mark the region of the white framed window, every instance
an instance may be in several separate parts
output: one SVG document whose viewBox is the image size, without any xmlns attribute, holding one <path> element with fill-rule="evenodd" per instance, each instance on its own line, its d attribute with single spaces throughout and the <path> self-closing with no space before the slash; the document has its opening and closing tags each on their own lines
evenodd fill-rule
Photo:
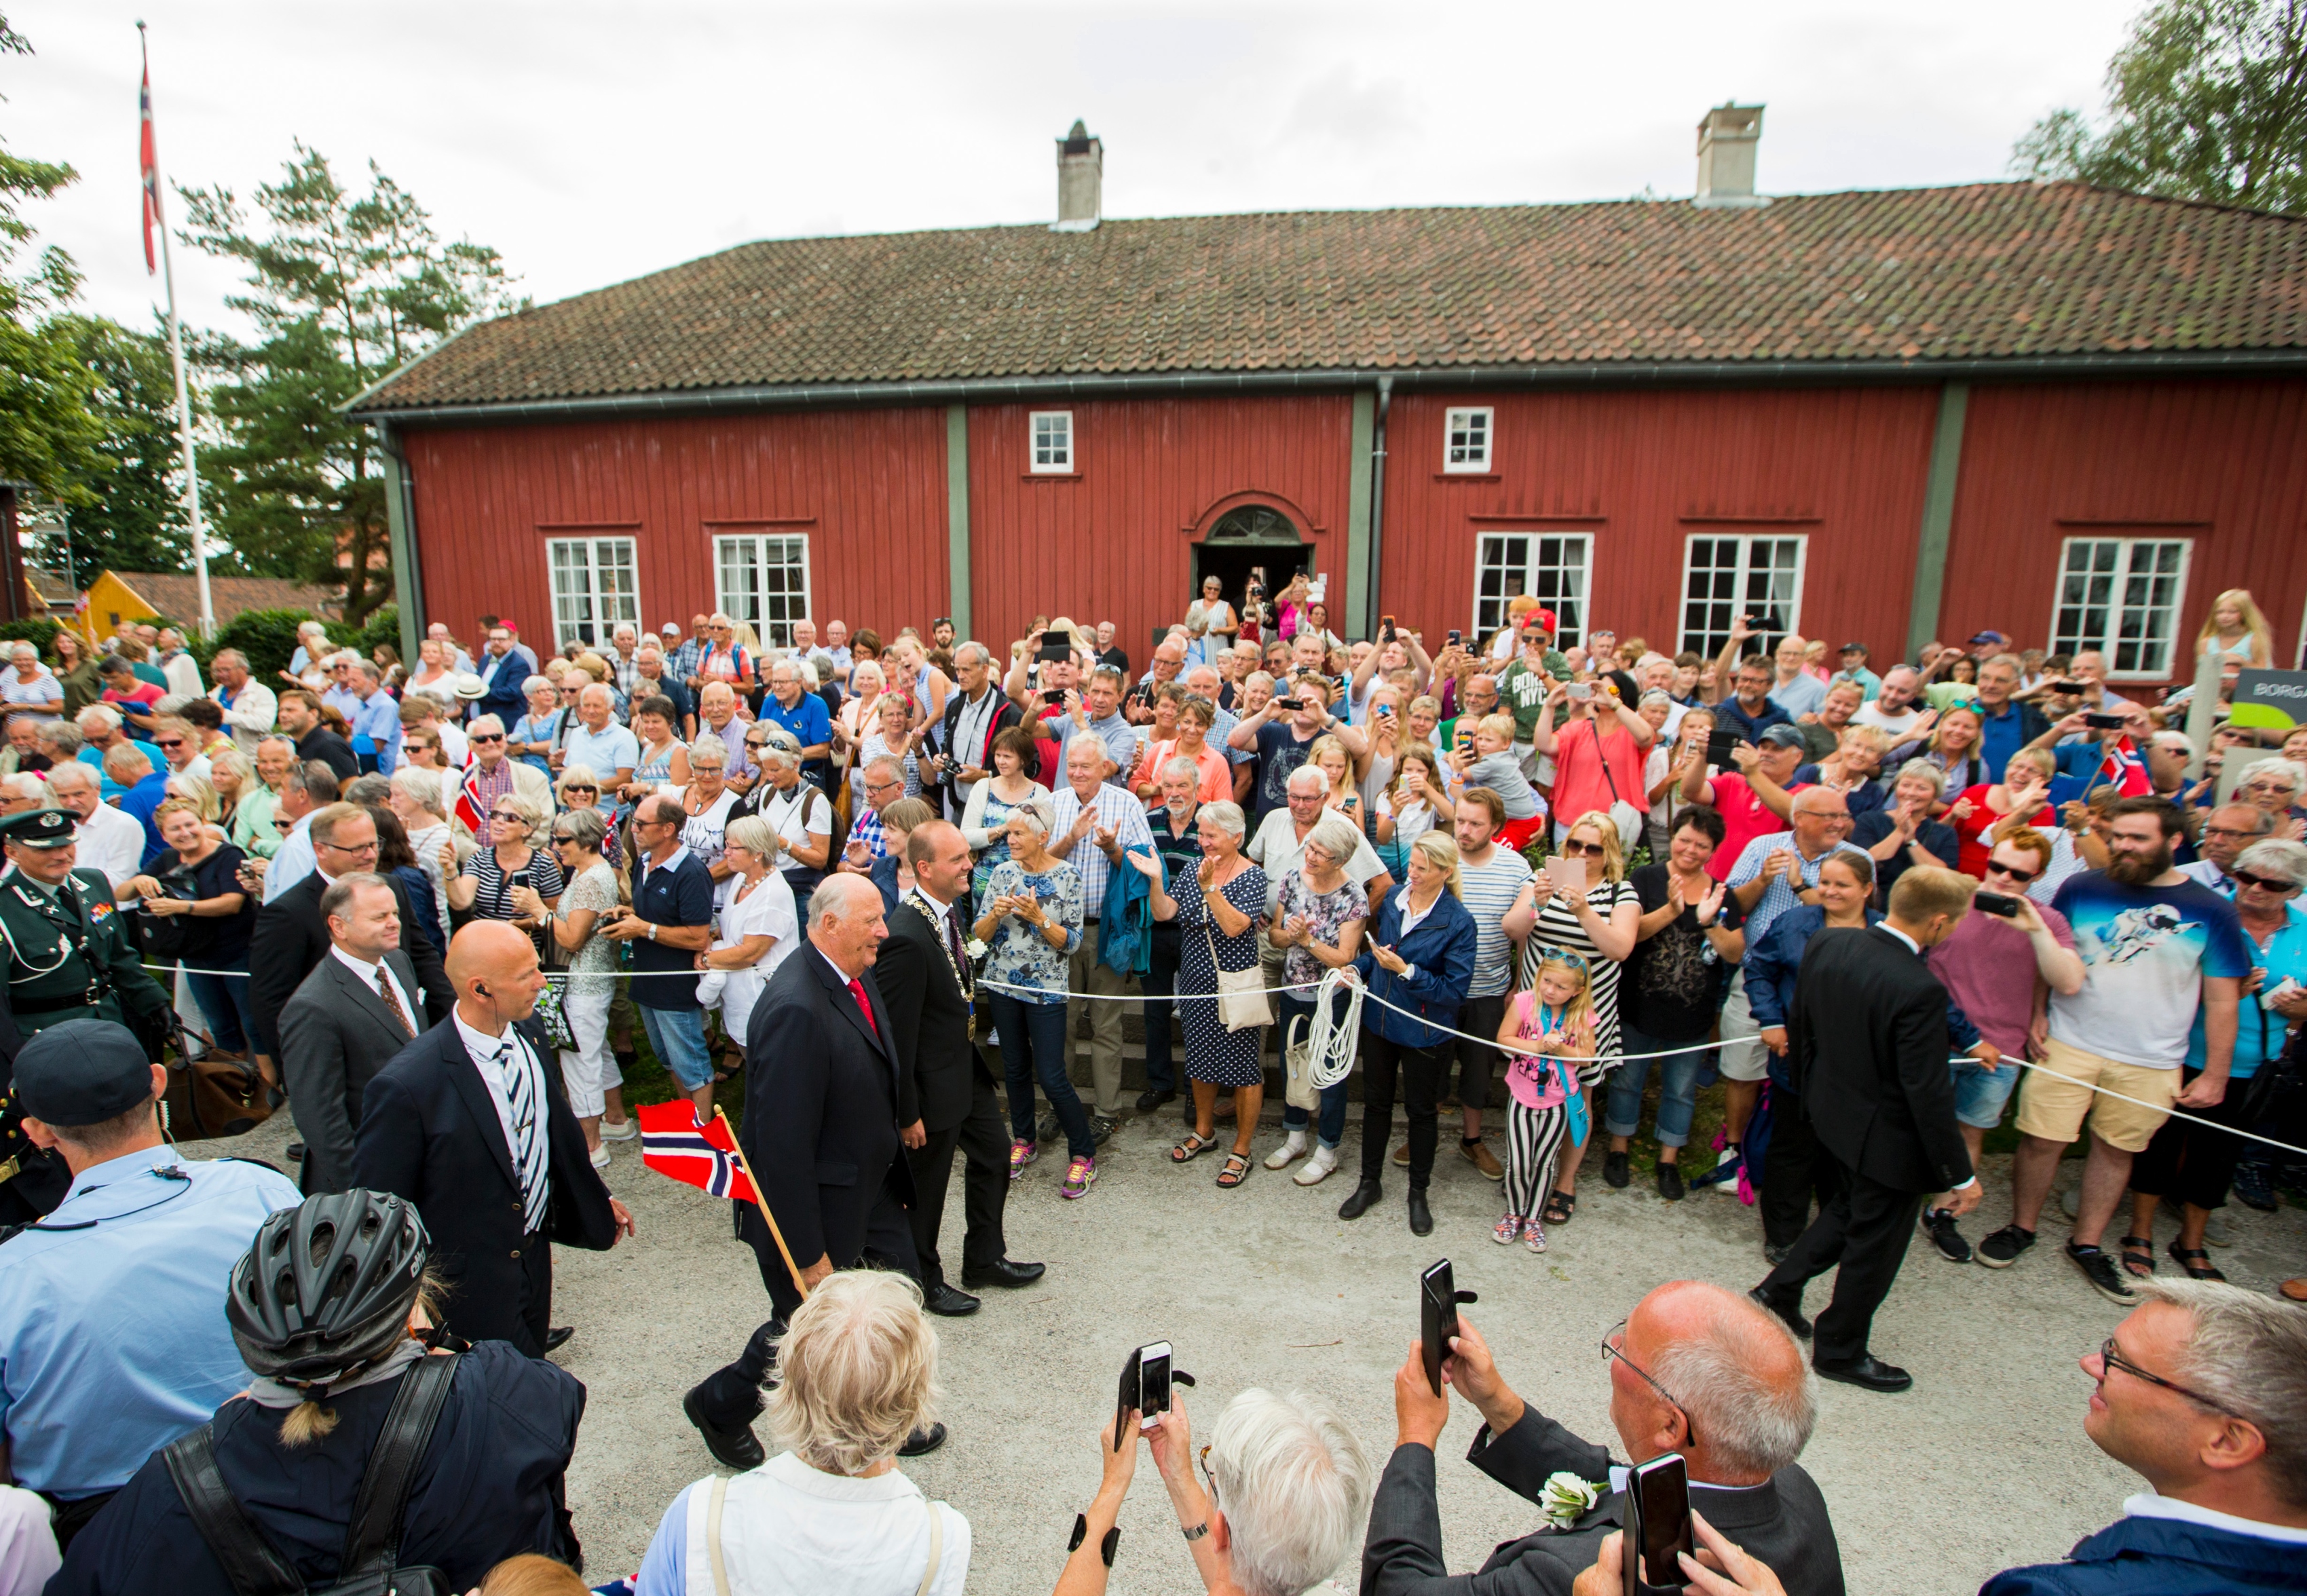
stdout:
<svg viewBox="0 0 2307 1596">
<path fill-rule="evenodd" d="M 716 536 L 716 608 L 735 620 L 749 623 L 764 646 L 790 647 L 793 644 L 793 624 L 809 615 L 808 538 L 803 534 L 742 534 Z"/>
<path fill-rule="evenodd" d="M 634 538 L 628 536 L 552 537 L 547 543 L 557 636 L 562 642 L 574 638 L 595 646 L 605 646 L 620 623 L 640 627 Z"/>
<path fill-rule="evenodd" d="M 2063 541 L 2059 584 L 2051 630 L 2053 652 L 2069 653 L 2089 650 L 2104 653 L 2110 679 L 2162 680 L 2172 675 L 2191 544 L 2188 538 L 2072 537 Z"/>
<path fill-rule="evenodd" d="M 1446 473 L 1488 473 L 1490 469 L 1494 411 L 1492 407 L 1449 407 L 1445 412 L 1445 445 L 1444 468 Z"/>
<path fill-rule="evenodd" d="M 1592 534 L 1507 531 L 1481 533 L 1478 539 L 1473 636 L 1477 646 L 1507 624 L 1510 600 L 1523 595 L 1535 597 L 1557 618 L 1557 644 L 1564 649 L 1582 642 L 1589 598 Z"/>
<path fill-rule="evenodd" d="M 1798 627 L 1806 536 L 1692 535 L 1686 544 L 1683 608 L 1678 650 L 1696 652 L 1711 659 L 1729 641 L 1733 625 L 1741 615 L 1753 617 L 1754 650 L 1768 653 Z"/>
<path fill-rule="evenodd" d="M 1073 414 L 1068 411 L 1037 411 L 1030 414 L 1031 435 L 1031 469 L 1035 474 L 1071 474 L 1075 469 Z"/>
</svg>

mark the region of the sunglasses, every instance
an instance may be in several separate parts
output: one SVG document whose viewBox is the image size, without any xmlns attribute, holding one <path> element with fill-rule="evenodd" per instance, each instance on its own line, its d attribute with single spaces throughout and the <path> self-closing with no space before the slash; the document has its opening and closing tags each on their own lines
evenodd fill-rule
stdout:
<svg viewBox="0 0 2307 1596">
<path fill-rule="evenodd" d="M 1565 857 L 1574 858 L 1591 857 L 1606 857 L 1605 846 L 1599 842 L 1589 843 L 1572 839 L 1564 841 L 1557 850 Z"/>
<path fill-rule="evenodd" d="M 2269 878 L 2235 867 L 2228 873 L 2238 882 L 2271 893 L 2285 893 L 2296 890 L 2296 883 L 2290 881 Z"/>
<path fill-rule="evenodd" d="M 2039 879 L 2043 873 L 2041 869 L 2032 870 L 2023 870 L 1990 858 L 1985 867 L 1989 873 L 1999 874 L 2020 883 L 2028 883 Z"/>
<path fill-rule="evenodd" d="M 585 784 L 570 784 L 562 789 L 564 794 L 577 794 L 596 795 L 599 789 L 595 786 Z"/>
<path fill-rule="evenodd" d="M 469 734 L 467 739 L 469 743 L 477 745 L 501 743 L 506 739 L 502 734 Z"/>
<path fill-rule="evenodd" d="M 156 746 L 164 748 L 176 748 L 184 747 L 184 738 L 162 738 L 156 740 Z"/>
</svg>

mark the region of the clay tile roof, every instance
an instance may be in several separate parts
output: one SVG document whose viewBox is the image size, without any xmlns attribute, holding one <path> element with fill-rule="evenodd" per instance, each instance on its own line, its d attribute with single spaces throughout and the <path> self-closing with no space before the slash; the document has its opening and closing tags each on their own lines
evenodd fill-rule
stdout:
<svg viewBox="0 0 2307 1596">
<path fill-rule="evenodd" d="M 210 579 L 210 596 L 216 624 L 221 626 L 247 610 L 271 609 L 300 610 L 317 615 L 336 616 L 341 605 L 340 596 L 327 589 L 279 578 L 217 576 Z M 116 576 L 162 616 L 181 623 L 197 622 L 200 613 L 197 577 L 190 573 L 113 573 Z"/>
<path fill-rule="evenodd" d="M 1780 197 L 1763 209 L 1703 210 L 1679 200 L 1109 220 L 1092 232 L 1059 234 L 1039 225 L 754 243 L 624 283 L 471 327 L 359 401 L 361 412 L 774 386 L 1169 372 L 1305 371 L 1664 362 L 1886 362 L 2147 353 L 2307 352 L 2307 219 L 2138 196 L 2069 182 Z"/>
</svg>

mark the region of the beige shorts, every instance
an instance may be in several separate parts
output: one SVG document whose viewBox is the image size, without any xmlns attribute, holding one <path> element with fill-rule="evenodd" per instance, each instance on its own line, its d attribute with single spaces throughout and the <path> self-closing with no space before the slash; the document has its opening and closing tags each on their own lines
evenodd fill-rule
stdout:
<svg viewBox="0 0 2307 1596">
<path fill-rule="evenodd" d="M 1767 1077 L 1770 1053 L 1758 1039 L 1760 1028 L 1754 1020 L 1746 998 L 1742 969 L 1734 978 L 1719 1020 L 1718 1072 L 1726 1080 L 1757 1083 Z"/>
<path fill-rule="evenodd" d="M 2120 1151 L 2142 1152 L 2165 1120 L 2181 1087 L 2182 1070 L 2147 1067 L 2108 1059 L 2077 1049 L 2054 1039 L 2046 1040 L 2044 1064 L 2057 1076 L 2030 1069 L 2021 1088 L 2016 1126 L 2021 1134 L 2066 1144 L 2077 1139 L 2086 1121 L 2097 1138 Z M 2093 1084 L 2123 1095 L 2121 1098 L 2090 1089 Z M 2124 1098 L 2136 1098 L 2157 1106 L 2141 1106 Z"/>
</svg>

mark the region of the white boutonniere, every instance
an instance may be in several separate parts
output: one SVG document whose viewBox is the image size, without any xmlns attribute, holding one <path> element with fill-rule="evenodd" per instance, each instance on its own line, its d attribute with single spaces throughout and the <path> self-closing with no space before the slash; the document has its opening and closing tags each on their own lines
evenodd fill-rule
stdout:
<svg viewBox="0 0 2307 1596">
<path fill-rule="evenodd" d="M 1565 1470 L 1551 1474 L 1543 1485 L 1539 1502 L 1543 1515 L 1551 1526 L 1564 1531 L 1571 1528 L 1600 1500 L 1601 1488 Z"/>
<path fill-rule="evenodd" d="M 988 952 L 988 944 L 981 939 L 972 936 L 965 944 L 965 954 L 973 960 L 983 960 Z"/>
</svg>

